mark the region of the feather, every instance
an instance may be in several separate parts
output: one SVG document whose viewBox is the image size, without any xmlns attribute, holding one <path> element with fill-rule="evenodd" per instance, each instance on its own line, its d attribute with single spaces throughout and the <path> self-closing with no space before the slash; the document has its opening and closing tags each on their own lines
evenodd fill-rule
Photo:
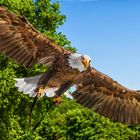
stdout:
<svg viewBox="0 0 140 140">
<path fill-rule="evenodd" d="M 68 89 L 64 94 L 67 98 L 72 99 L 73 99 L 73 98 L 70 91 Z"/>
<path fill-rule="evenodd" d="M 23 94 L 29 94 L 30 97 L 34 97 L 36 94 L 35 90 L 37 86 L 37 84 L 39 80 L 42 75 L 38 75 L 40 76 L 36 76 L 28 78 L 14 78 L 15 82 L 16 80 L 15 87 L 19 88 L 18 89 L 18 91 L 23 92 Z"/>
<path fill-rule="evenodd" d="M 47 63 L 51 64 L 53 62 L 54 57 L 52 57 L 58 55 L 62 57 L 65 50 L 60 46 L 56 44 L 50 39 L 34 29 L 34 27 L 26 20 L 22 16 L 18 16 L 10 11 L 9 12 L 6 8 L 0 7 L 2 9 L 4 9 L 0 11 L 0 52 L 3 53 L 9 57 L 12 58 L 19 63 L 27 67 L 30 67 L 34 65 L 34 64 L 38 64 L 40 60 L 41 59 L 47 56 L 48 57 L 50 57 L 51 55 L 52 58 L 49 59 Z M 21 58 L 19 55 L 21 51 L 21 50 L 25 50 L 24 55 L 21 54 Z M 20 47 L 22 49 L 18 49 L 17 51 L 16 47 Z M 30 58 L 28 62 L 27 61 L 27 60 L 30 55 Z"/>
<path fill-rule="evenodd" d="M 70 67 L 75 69 L 75 68 L 79 70 L 81 72 L 86 70 L 88 68 L 86 67 L 82 64 L 82 58 L 83 56 L 82 55 L 77 53 L 74 53 L 70 55 L 69 56 L 68 60 L 69 64 Z M 85 56 L 88 61 L 89 63 L 90 61 L 90 57 L 86 56 Z"/>
<path fill-rule="evenodd" d="M 41 95 L 43 96 L 51 97 L 55 96 L 55 91 L 58 90 L 58 87 L 54 87 L 52 88 L 47 88 L 44 90 L 44 94 Z"/>
<path fill-rule="evenodd" d="M 100 114 L 113 120 L 114 121 L 116 121 L 128 124 L 140 124 L 140 93 L 133 90 L 130 90 L 119 84 L 108 76 L 98 71 L 93 68 L 90 68 L 90 69 L 82 73 L 79 79 L 76 80 L 77 85 L 83 85 L 75 91 L 72 95 L 75 100 L 76 98 L 76 101 L 84 106 L 85 106 Z"/>
</svg>

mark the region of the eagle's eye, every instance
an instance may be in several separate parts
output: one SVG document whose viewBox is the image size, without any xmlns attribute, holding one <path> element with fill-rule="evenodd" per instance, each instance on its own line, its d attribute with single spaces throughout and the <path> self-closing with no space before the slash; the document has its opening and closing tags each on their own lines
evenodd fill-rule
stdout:
<svg viewBox="0 0 140 140">
<path fill-rule="evenodd" d="M 91 62 L 91 61 L 90 59 L 89 62 L 89 66 Z"/>
</svg>

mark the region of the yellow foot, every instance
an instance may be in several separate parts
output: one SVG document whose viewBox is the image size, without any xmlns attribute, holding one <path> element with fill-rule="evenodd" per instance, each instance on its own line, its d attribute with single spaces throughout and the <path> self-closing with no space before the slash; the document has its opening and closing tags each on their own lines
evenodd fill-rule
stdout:
<svg viewBox="0 0 140 140">
<path fill-rule="evenodd" d="M 60 104 L 62 101 L 62 100 L 61 96 L 56 96 L 58 95 L 54 96 L 53 103 L 56 105 Z"/>
<path fill-rule="evenodd" d="M 44 91 L 44 88 L 42 87 L 38 87 L 38 90 L 37 97 L 40 97 Z"/>
</svg>

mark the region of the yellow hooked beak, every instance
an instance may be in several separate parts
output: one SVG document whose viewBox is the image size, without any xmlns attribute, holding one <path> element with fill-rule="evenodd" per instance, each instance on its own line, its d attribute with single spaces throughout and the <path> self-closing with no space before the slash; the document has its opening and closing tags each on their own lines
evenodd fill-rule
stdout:
<svg viewBox="0 0 140 140">
<path fill-rule="evenodd" d="M 82 63 L 86 69 L 87 67 L 88 69 L 89 64 L 90 66 L 90 61 L 84 58 L 83 57 Z"/>
</svg>

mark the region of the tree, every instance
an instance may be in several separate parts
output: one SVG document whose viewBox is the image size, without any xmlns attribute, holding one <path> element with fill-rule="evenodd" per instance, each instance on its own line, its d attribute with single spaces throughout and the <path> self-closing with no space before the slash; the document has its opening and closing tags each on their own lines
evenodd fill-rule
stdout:
<svg viewBox="0 0 140 140">
<path fill-rule="evenodd" d="M 0 139 L 3 140 L 19 139 L 21 140 L 30 139 L 28 140 L 50 139 L 48 140 L 55 139 L 103 139 L 140 139 L 139 131 L 140 127 L 132 127 L 128 128 L 127 126 L 118 123 L 114 123 L 104 118 L 97 114 L 85 109 L 79 105 L 74 102 L 64 98 L 63 102 L 60 106 L 56 107 L 52 105 L 52 99 L 45 97 L 39 99 L 33 111 L 33 125 L 32 130 L 29 126 L 28 119 L 29 116 L 28 113 L 33 100 L 27 96 L 18 92 L 14 85 L 15 81 L 12 79 L 15 77 L 26 77 L 35 75 L 45 71 L 47 69 L 45 66 L 37 65 L 30 69 L 27 69 L 15 63 L 10 59 L 9 59 L 2 54 L 0 56 L 0 121 Z M 0 4 L 6 6 L 10 10 L 18 14 L 21 14 L 27 17 L 27 18 L 34 26 L 37 29 L 46 35 L 55 40 L 58 44 L 73 51 L 77 50 L 71 46 L 70 41 L 67 40 L 66 36 L 61 33 L 57 33 L 56 29 L 63 24 L 66 19 L 65 15 L 61 14 L 60 10 L 60 6 L 59 2 L 51 3 L 51 0 L 39 0 L 35 1 L 29 0 L 1 0 Z"/>
</svg>

